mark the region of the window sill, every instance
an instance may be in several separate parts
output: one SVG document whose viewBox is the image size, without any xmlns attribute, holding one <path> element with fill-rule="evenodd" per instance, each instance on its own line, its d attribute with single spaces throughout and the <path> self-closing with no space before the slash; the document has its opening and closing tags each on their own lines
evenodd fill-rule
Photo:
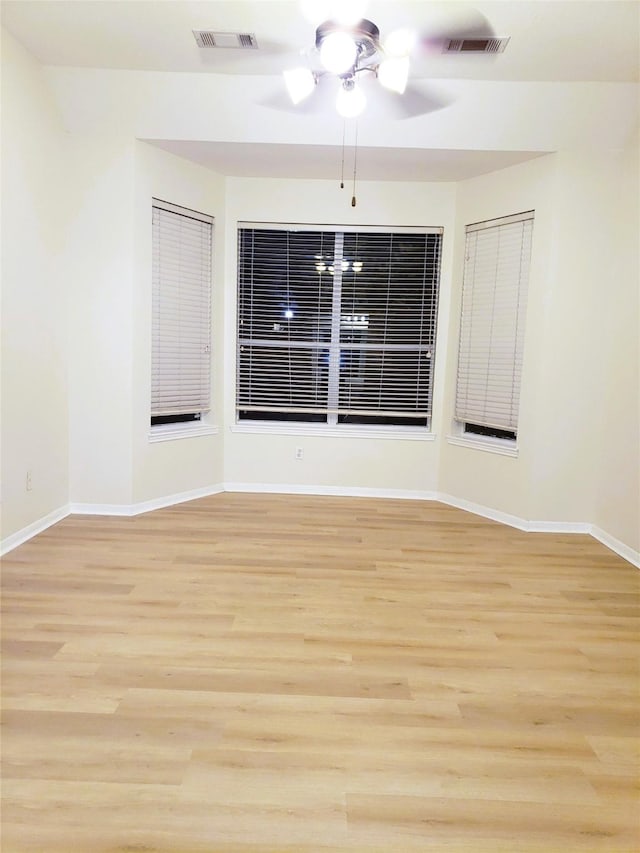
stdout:
<svg viewBox="0 0 640 853">
<path fill-rule="evenodd" d="M 448 443 L 454 445 L 496 454 L 513 458 L 517 458 L 519 454 L 517 446 L 511 444 L 500 440 L 493 440 L 486 438 L 472 438 L 464 436 L 454 436 L 452 435 L 447 437 Z"/>
<path fill-rule="evenodd" d="M 336 426 L 325 426 L 317 424 L 302 425 L 251 422 L 252 423 L 237 423 L 229 427 L 232 433 L 249 434 L 297 435 L 368 439 L 386 439 L 416 441 L 434 441 L 436 437 L 434 433 L 428 431 L 424 428 L 400 427 L 367 427 L 346 425 Z"/>
<path fill-rule="evenodd" d="M 157 426 L 151 428 L 148 435 L 149 443 L 154 443 L 202 436 L 215 435 L 219 433 L 219 427 L 212 425 L 199 423 L 193 424 L 181 424 L 173 424 Z"/>
</svg>

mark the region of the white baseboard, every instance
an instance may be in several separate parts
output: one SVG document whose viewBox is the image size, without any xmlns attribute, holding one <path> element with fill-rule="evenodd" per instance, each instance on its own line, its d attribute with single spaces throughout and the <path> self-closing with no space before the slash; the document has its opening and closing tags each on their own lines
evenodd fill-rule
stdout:
<svg viewBox="0 0 640 853">
<path fill-rule="evenodd" d="M 592 536 L 600 542 L 606 547 L 613 551 L 623 558 L 640 569 L 640 551 L 636 551 L 596 526 L 592 526 L 590 531 Z"/>
<path fill-rule="evenodd" d="M 70 513 L 74 515 L 120 516 L 128 517 L 136 514 L 133 505 L 121 504 L 101 504 L 79 503 L 70 503 Z"/>
<path fill-rule="evenodd" d="M 525 529 L 528 532 L 557 533 L 578 534 L 591 534 L 592 525 L 588 523 L 578 522 L 535 521 L 527 521 Z"/>
<path fill-rule="evenodd" d="M 437 501 L 526 532 L 578 533 L 591 535 L 605 546 L 640 569 L 640 552 L 636 551 L 594 525 L 580 522 L 530 521 L 498 510 L 461 499 L 445 493 L 411 490 L 380 489 L 360 487 L 345 487 L 313 486 L 290 484 L 265 484 L 229 482 L 210 486 L 129 505 L 74 503 L 61 507 L 4 539 L 0 543 L 0 556 L 7 553 L 71 514 L 114 516 L 133 516 L 224 492 L 314 495 Z"/>
<path fill-rule="evenodd" d="M 232 492 L 305 495 L 357 497 L 370 498 L 382 498 L 412 500 L 436 500 L 437 496 L 435 492 L 404 490 L 380 489 L 361 487 L 310 486 L 294 484 L 271 484 L 239 483 L 232 482 L 224 484 L 224 491 Z"/>
<path fill-rule="evenodd" d="M 0 542 L 0 556 L 3 556 L 40 533 L 67 517 L 71 511 L 68 504 L 49 513 L 41 519 L 39 519 L 7 537 Z"/>
<path fill-rule="evenodd" d="M 594 525 L 583 522 L 537 521 L 527 520 L 441 493 L 435 498 L 442 502 L 487 518 L 509 525 L 525 532 L 540 533 L 586 534 L 591 536 L 636 567 L 640 568 L 640 552 L 636 551 Z"/>
<path fill-rule="evenodd" d="M 134 505 L 135 510 L 134 515 L 140 514 L 186 502 L 222 493 L 225 490 L 223 484 L 216 484 L 209 486 L 197 489 L 139 503 Z"/>
<path fill-rule="evenodd" d="M 458 498 L 445 493 L 437 493 L 436 499 L 441 502 L 459 509 L 470 512 L 479 516 L 511 526 L 526 532 L 528 523 L 525 520 L 513 515 Z"/>
<path fill-rule="evenodd" d="M 592 524 L 579 522 L 537 521 L 528 520 L 458 498 L 439 492 L 437 499 L 446 504 L 516 528 L 525 532 L 562 533 L 591 534 Z"/>
<path fill-rule="evenodd" d="M 221 493 L 225 489 L 221 483 L 214 485 L 162 497 L 129 505 L 74 503 L 70 504 L 70 510 L 72 514 L 97 515 L 125 516 L 129 517 L 209 496 Z"/>
<path fill-rule="evenodd" d="M 134 504 L 115 504 L 71 503 L 54 511 L 7 537 L 0 542 L 0 556 L 4 555 L 48 528 L 70 515 L 86 515 L 130 517 L 193 500 L 221 493 L 224 489 L 222 483 Z"/>
</svg>

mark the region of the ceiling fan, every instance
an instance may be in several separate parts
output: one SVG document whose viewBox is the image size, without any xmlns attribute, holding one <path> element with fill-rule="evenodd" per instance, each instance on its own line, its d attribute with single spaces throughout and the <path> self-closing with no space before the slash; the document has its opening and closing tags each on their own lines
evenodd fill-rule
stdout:
<svg viewBox="0 0 640 853">
<path fill-rule="evenodd" d="M 423 30 L 400 28 L 391 31 L 383 41 L 378 25 L 366 18 L 349 19 L 337 13 L 334 17 L 323 21 L 316 27 L 314 45 L 300 52 L 305 62 L 283 71 L 286 89 L 292 105 L 306 112 L 325 108 L 328 97 L 334 96 L 337 113 L 344 118 L 355 118 L 364 111 L 368 98 L 382 103 L 398 117 L 410 117 L 427 113 L 447 105 L 448 101 L 434 93 L 428 95 L 409 83 L 411 59 L 416 53 L 461 52 L 494 53 L 502 51 L 507 40 L 495 39 L 492 28 L 483 15 L 475 11 L 467 11 L 454 17 L 450 15 Z"/>
</svg>

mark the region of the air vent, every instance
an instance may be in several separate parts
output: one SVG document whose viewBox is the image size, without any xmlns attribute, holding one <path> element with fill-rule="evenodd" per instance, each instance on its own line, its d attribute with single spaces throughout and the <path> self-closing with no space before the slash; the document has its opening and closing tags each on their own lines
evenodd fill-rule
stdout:
<svg viewBox="0 0 640 853">
<path fill-rule="evenodd" d="M 503 38 L 471 39 L 452 39 L 445 42 L 443 52 L 460 53 L 477 53 L 492 54 L 505 52 L 504 51 L 511 37 Z"/>
<path fill-rule="evenodd" d="M 240 33 L 218 32 L 202 30 L 194 30 L 193 33 L 199 48 L 248 49 L 258 49 L 258 44 L 255 35 L 250 33 Z"/>
</svg>

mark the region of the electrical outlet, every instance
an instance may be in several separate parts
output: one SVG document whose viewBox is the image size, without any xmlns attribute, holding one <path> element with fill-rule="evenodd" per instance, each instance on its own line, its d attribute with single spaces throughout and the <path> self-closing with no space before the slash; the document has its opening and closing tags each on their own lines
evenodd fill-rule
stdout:
<svg viewBox="0 0 640 853">
<path fill-rule="evenodd" d="M 31 470 L 27 470 L 26 475 L 26 491 L 31 491 L 32 489 L 32 474 Z"/>
<path fill-rule="evenodd" d="M 296 447 L 295 452 L 295 459 L 298 460 L 302 460 L 304 455 L 303 452 L 303 448 L 301 447 Z"/>
</svg>

